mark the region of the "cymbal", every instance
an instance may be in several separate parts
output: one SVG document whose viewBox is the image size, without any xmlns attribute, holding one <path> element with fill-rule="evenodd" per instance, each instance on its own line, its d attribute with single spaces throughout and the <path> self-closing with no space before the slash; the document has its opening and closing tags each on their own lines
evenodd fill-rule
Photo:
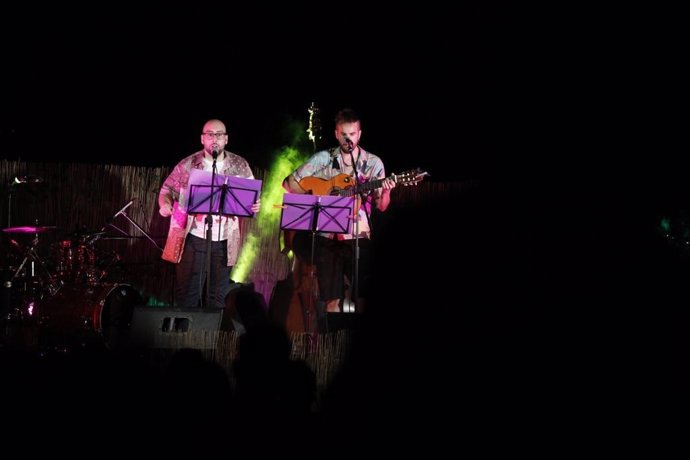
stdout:
<svg viewBox="0 0 690 460">
<path fill-rule="evenodd" d="M 41 233 L 56 229 L 56 226 L 20 226 L 16 227 L 10 227 L 3 229 L 3 232 L 10 233 L 28 234 L 37 233 Z"/>
</svg>

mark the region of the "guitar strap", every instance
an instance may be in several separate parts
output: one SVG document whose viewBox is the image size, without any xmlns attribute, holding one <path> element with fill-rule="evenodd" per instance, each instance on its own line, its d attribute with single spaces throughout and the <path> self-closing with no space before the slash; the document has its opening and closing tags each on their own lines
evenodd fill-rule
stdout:
<svg viewBox="0 0 690 460">
<path fill-rule="evenodd" d="M 335 148 L 329 149 L 329 155 L 331 156 L 332 162 L 332 166 L 330 166 L 334 169 L 340 169 L 339 164 L 337 158 L 337 152 L 338 147 L 333 147 Z"/>
</svg>

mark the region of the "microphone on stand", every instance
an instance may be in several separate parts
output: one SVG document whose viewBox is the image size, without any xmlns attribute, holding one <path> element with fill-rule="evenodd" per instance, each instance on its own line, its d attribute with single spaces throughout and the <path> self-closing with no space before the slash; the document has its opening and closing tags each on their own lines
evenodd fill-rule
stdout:
<svg viewBox="0 0 690 460">
<path fill-rule="evenodd" d="M 216 160 L 219 154 L 219 151 L 218 146 L 214 146 L 212 150 L 212 156 L 214 160 Z"/>
<path fill-rule="evenodd" d="M 112 221 L 113 220 L 123 213 L 126 209 L 132 205 L 135 200 L 136 199 L 133 199 L 128 203 L 121 209 L 116 213 L 108 220 Z"/>
<path fill-rule="evenodd" d="M 105 231 L 108 225 L 112 225 L 113 221 L 120 215 L 124 213 L 126 209 L 130 207 L 136 199 L 137 198 L 133 198 L 121 209 L 115 213 L 112 217 L 107 218 L 105 221 L 105 225 L 102 227 L 101 232 Z M 116 226 L 115 228 L 119 230 Z"/>
<path fill-rule="evenodd" d="M 345 140 L 347 144 L 348 148 L 348 152 L 350 152 L 351 153 L 353 151 L 354 147 L 352 140 L 350 138 L 346 138 Z"/>
</svg>

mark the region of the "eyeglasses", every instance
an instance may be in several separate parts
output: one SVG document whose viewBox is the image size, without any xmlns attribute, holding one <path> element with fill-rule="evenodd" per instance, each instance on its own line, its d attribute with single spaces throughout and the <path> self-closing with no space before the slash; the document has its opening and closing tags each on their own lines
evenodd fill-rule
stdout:
<svg viewBox="0 0 690 460">
<path fill-rule="evenodd" d="M 223 132 L 218 133 L 208 132 L 204 132 L 203 134 L 206 138 L 211 139 L 215 138 L 218 139 L 227 134 L 228 133 L 221 133 Z"/>
</svg>

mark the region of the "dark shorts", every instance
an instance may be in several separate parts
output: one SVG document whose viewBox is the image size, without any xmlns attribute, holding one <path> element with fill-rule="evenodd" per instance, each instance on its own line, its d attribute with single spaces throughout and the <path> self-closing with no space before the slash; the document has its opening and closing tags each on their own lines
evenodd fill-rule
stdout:
<svg viewBox="0 0 690 460">
<path fill-rule="evenodd" d="M 354 258 L 355 240 L 339 240 L 322 237 L 317 235 L 314 239 L 313 259 L 316 266 L 316 273 L 319 285 L 320 299 L 324 301 L 344 298 L 346 289 L 345 276 L 351 285 L 356 277 L 359 281 L 358 296 L 365 299 L 369 287 L 371 240 L 362 237 L 357 242 L 359 250 L 359 262 L 357 266 L 357 271 L 355 275 L 355 262 Z M 312 262 L 312 234 L 308 232 L 299 232 L 295 237 L 293 243 L 293 249 L 298 258 L 308 263 Z"/>
</svg>

